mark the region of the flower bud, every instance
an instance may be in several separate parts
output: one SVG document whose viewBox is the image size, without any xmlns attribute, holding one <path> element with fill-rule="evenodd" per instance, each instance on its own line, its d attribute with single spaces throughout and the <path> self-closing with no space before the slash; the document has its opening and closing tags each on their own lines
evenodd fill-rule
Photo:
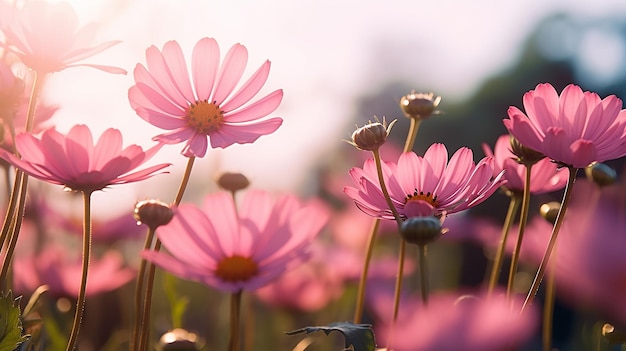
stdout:
<svg viewBox="0 0 626 351">
<path fill-rule="evenodd" d="M 515 138 L 511 134 L 510 139 L 510 144 L 512 153 L 518 158 L 517 161 L 519 164 L 528 165 L 533 165 L 542 159 L 546 157 L 546 156 L 539 152 L 529 148 L 523 145 Z"/>
<path fill-rule="evenodd" d="M 382 124 L 378 119 L 374 122 L 369 121 L 367 125 L 356 129 L 353 133 L 351 139 L 353 140 L 348 142 L 360 150 L 371 151 L 378 150 L 386 141 L 391 129 L 397 120 L 392 121 L 388 126 L 383 116 Z"/>
<path fill-rule="evenodd" d="M 553 224 L 555 223 L 560 209 L 560 203 L 555 201 L 551 202 L 549 202 L 544 204 L 540 206 L 540 214 L 544 219 Z"/>
<path fill-rule="evenodd" d="M 441 112 L 437 108 L 441 100 L 441 96 L 434 97 L 434 93 L 415 93 L 415 91 L 410 91 L 412 92 L 402 97 L 400 101 L 400 106 L 406 117 L 423 120 L 428 118 L 433 114 L 440 114 Z"/>
<path fill-rule="evenodd" d="M 194 333 L 189 332 L 183 329 L 178 328 L 170 331 L 162 335 L 159 341 L 159 351 L 196 351 L 200 349 L 200 346 L 198 340 L 198 336 Z"/>
<path fill-rule="evenodd" d="M 611 345 L 617 345 L 626 343 L 626 334 L 624 331 L 618 330 L 612 325 L 607 323 L 603 325 L 602 330 L 602 335 L 608 340 Z"/>
<path fill-rule="evenodd" d="M 234 193 L 235 192 L 247 188 L 250 184 L 250 183 L 246 176 L 240 173 L 235 173 L 225 172 L 218 177 L 216 181 L 219 187 L 223 189 Z"/>
<path fill-rule="evenodd" d="M 411 217 L 402 223 L 400 230 L 401 235 L 407 242 L 422 246 L 433 242 L 441 236 L 442 232 L 441 220 L 433 216 L 429 217 Z"/>
<path fill-rule="evenodd" d="M 585 174 L 588 180 L 593 181 L 597 185 L 601 187 L 612 185 L 617 179 L 617 174 L 615 170 L 603 163 L 594 162 L 585 168 Z"/>
<path fill-rule="evenodd" d="M 145 200 L 137 203 L 134 210 L 133 215 L 138 222 L 138 224 L 146 224 L 150 229 L 155 229 L 160 226 L 168 224 L 171 220 L 173 216 L 173 212 L 169 205 L 157 200 Z"/>
</svg>

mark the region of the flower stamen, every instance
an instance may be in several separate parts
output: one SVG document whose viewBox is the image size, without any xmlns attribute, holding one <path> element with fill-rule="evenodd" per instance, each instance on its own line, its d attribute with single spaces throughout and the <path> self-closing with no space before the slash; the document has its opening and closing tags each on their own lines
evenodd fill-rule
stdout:
<svg viewBox="0 0 626 351">
<path fill-rule="evenodd" d="M 430 192 L 425 193 L 422 191 L 418 191 L 416 188 L 413 194 L 407 194 L 407 195 L 405 199 L 405 204 L 412 201 L 423 201 L 427 202 L 433 206 L 434 207 L 438 206 L 437 205 L 437 196 Z"/>
<path fill-rule="evenodd" d="M 189 106 L 186 112 L 185 116 L 188 126 L 194 129 L 200 134 L 208 135 L 218 130 L 222 124 L 224 118 L 223 113 L 215 102 L 209 102 L 206 99 L 202 101 L 197 101 Z"/>
<path fill-rule="evenodd" d="M 258 264 L 250 258 L 237 255 L 234 256 L 226 257 L 219 262 L 217 266 L 216 275 L 224 281 L 233 283 L 242 281 L 246 281 L 258 274 Z"/>
</svg>

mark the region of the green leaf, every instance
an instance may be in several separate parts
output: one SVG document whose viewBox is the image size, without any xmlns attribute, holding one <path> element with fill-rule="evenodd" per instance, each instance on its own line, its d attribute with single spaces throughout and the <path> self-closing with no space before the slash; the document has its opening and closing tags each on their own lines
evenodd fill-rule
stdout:
<svg viewBox="0 0 626 351">
<path fill-rule="evenodd" d="M 18 345 L 27 340 L 29 336 L 23 336 L 22 333 L 23 330 L 20 317 L 21 317 L 21 313 L 19 305 L 19 301 L 21 297 L 14 299 L 11 290 L 5 294 L 0 294 L 0 351 L 12 351 L 16 349 Z"/>
<path fill-rule="evenodd" d="M 323 331 L 327 336 L 333 331 L 338 331 L 344 335 L 345 343 L 345 349 L 348 350 L 352 346 L 355 351 L 375 351 L 376 345 L 373 332 L 370 324 L 356 324 L 349 322 L 337 322 L 327 325 L 329 326 L 307 327 L 288 332 L 286 334 L 291 335 L 302 333 L 306 333 L 307 334 L 319 331 Z"/>
</svg>

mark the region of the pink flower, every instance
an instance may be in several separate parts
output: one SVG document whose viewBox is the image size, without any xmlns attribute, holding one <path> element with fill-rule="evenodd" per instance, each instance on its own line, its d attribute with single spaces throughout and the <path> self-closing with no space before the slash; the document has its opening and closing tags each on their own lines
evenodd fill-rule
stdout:
<svg viewBox="0 0 626 351">
<path fill-rule="evenodd" d="M 584 92 L 577 85 L 568 85 L 559 96 L 556 91 L 550 84 L 544 83 L 524 95 L 523 103 L 527 114 L 512 105 L 508 111 L 509 118 L 503 121 L 509 132 L 525 146 L 541 153 L 557 162 L 578 168 L 584 168 L 594 161 L 601 162 L 626 156 L 626 113 L 622 108 L 622 101 L 614 95 L 601 99 L 596 93 Z"/>
<path fill-rule="evenodd" d="M 82 270 L 80 256 L 71 257 L 67 250 L 58 245 L 48 245 L 43 251 L 33 255 L 16 257 L 14 261 L 14 290 L 23 293 L 31 293 L 39 286 L 44 284 L 48 285 L 50 293 L 59 296 L 67 296 L 74 297 L 78 296 Z M 89 269 L 89 278 L 87 283 L 86 294 L 91 295 L 114 290 L 132 280 L 135 275 L 135 270 L 123 267 L 122 257 L 116 251 L 107 251 L 101 258 L 92 260 Z"/>
<path fill-rule="evenodd" d="M 77 63 L 80 61 L 103 51 L 120 41 L 109 41 L 96 46 L 92 46 L 92 41 L 96 33 L 96 25 L 92 24 L 79 28 L 79 20 L 77 14 L 69 4 L 64 2 L 57 2 L 53 3 L 46 1 L 32 0 L 26 2 L 22 9 L 9 8 L 12 12 L 9 23 L 0 24 L 6 38 L 5 46 L 20 58 L 24 64 L 40 74 L 60 71 L 68 67 L 81 66 L 91 67 L 111 73 L 127 74 L 125 70 L 115 67 L 100 65 Z"/>
<path fill-rule="evenodd" d="M 396 351 L 499 351 L 519 346 L 531 337 L 537 325 L 536 313 L 532 310 L 520 314 L 519 307 L 513 307 L 504 295 L 483 296 L 457 296 L 447 293 L 436 293 L 431 295 L 428 305 L 424 306 L 415 297 L 403 302 L 398 320 L 392 334 L 391 347 Z M 382 319 L 382 324 L 376 324 L 376 337 L 379 344 L 385 345 L 389 336 L 388 324 L 390 319 L 392 296 L 378 295 L 374 301 L 374 312 Z"/>
<path fill-rule="evenodd" d="M 283 96 L 282 90 L 276 90 L 251 104 L 245 105 L 260 91 L 267 79 L 270 68 L 270 62 L 266 61 L 234 94 L 235 87 L 240 80 L 246 65 L 248 56 L 247 49 L 239 44 L 232 45 L 220 66 L 220 53 L 218 45 L 213 38 L 203 38 L 194 46 L 191 65 L 191 82 L 180 45 L 175 41 L 168 41 L 160 52 L 154 45 L 146 50 L 147 68 L 138 63 L 133 73 L 137 84 L 129 89 L 129 99 L 132 107 L 141 118 L 158 127 L 169 131 L 153 139 L 168 144 L 176 144 L 187 141 L 182 153 L 188 157 L 193 156 L 202 157 L 206 154 L 209 138 L 212 148 L 224 148 L 235 143 L 241 144 L 254 142 L 261 136 L 274 132 L 282 123 L 281 117 L 259 120 L 274 111 L 279 105 Z"/>
<path fill-rule="evenodd" d="M 110 185 L 134 182 L 147 179 L 170 164 L 160 164 L 139 171 L 131 172 L 153 156 L 161 148 L 159 144 L 145 151 L 137 145 L 132 145 L 122 149 L 122 136 L 119 130 L 110 128 L 106 130 L 94 146 L 91 132 L 86 125 L 75 125 L 66 136 L 58 132 L 53 128 L 45 130 L 40 139 L 28 133 L 22 133 L 16 137 L 16 147 L 22 158 L 16 156 L 0 148 L 0 157 L 31 176 L 55 184 L 63 185 L 67 188 L 78 191 L 91 192 L 102 189 Z"/>
<path fill-rule="evenodd" d="M 223 291 L 232 292 L 243 290 L 255 290 L 271 282 L 284 272 L 309 258 L 308 245 L 318 234 L 328 218 L 328 211 L 318 202 L 303 204 L 294 196 L 286 195 L 273 201 L 268 193 L 260 191 L 249 191 L 245 196 L 238 211 L 231 194 L 227 192 L 221 192 L 207 196 L 202 209 L 192 205 L 182 205 L 175 209 L 175 215 L 170 223 L 158 229 L 157 234 L 170 254 L 152 251 L 143 251 L 142 256 L 162 268 L 182 278 L 198 281 Z"/>
<path fill-rule="evenodd" d="M 426 152 L 423 158 L 412 152 L 403 153 L 396 164 L 391 162 L 383 162 L 383 172 L 386 186 L 393 203 L 401 217 L 440 215 L 444 213 L 453 213 L 468 209 L 484 201 L 505 182 L 502 172 L 492 179 L 493 169 L 493 158 L 487 157 L 474 164 L 472 151 L 465 147 L 458 150 L 448 162 L 448 154 L 444 144 L 433 144 Z M 349 172 L 356 187 L 345 186 L 344 191 L 362 211 L 371 216 L 386 219 L 393 219 L 393 215 L 386 202 L 380 187 L 374 161 L 370 159 L 365 162 L 363 168 L 354 168 Z"/>
<path fill-rule="evenodd" d="M 526 167 L 515 161 L 516 156 L 512 153 L 510 148 L 509 135 L 503 135 L 498 138 L 493 152 L 487 144 L 483 144 L 483 150 L 486 155 L 495 159 L 494 177 L 503 170 L 505 170 L 504 177 L 507 181 L 505 187 L 514 192 L 522 193 L 524 189 L 526 171 Z M 568 172 L 563 168 L 557 168 L 558 165 L 546 158 L 544 158 L 532 166 L 531 173 L 530 191 L 534 194 L 539 194 L 556 191 L 562 189 L 565 185 L 568 179 Z"/>
</svg>

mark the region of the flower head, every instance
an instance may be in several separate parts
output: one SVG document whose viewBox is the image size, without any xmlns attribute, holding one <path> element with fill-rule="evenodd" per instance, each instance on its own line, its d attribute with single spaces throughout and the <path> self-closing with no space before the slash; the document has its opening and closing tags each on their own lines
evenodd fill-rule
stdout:
<svg viewBox="0 0 626 351">
<path fill-rule="evenodd" d="M 119 130 L 110 128 L 106 130 L 94 145 L 91 132 L 86 125 L 77 125 L 72 127 L 68 134 L 64 135 L 51 128 L 44 131 L 40 139 L 28 133 L 22 133 L 16 137 L 16 147 L 22 158 L 17 157 L 4 149 L 0 149 L 0 157 L 31 176 L 55 184 L 63 185 L 70 190 L 89 192 L 100 190 L 110 185 L 134 182 L 147 179 L 170 164 L 160 164 L 138 171 L 132 172 L 155 154 L 161 148 L 159 144 L 145 151 L 140 146 L 132 145 L 122 149 L 122 136 Z"/>
<path fill-rule="evenodd" d="M 193 205 L 184 204 L 173 210 L 175 214 L 171 222 L 157 229 L 157 234 L 163 245 L 170 252 L 143 251 L 142 256 L 162 268 L 182 278 L 198 281 L 223 291 L 232 292 L 257 289 L 272 281 L 288 269 L 304 261 L 309 255 L 307 247 L 326 222 L 329 214 L 324 206 L 317 202 L 302 204 L 295 196 L 285 195 L 273 201 L 268 193 L 261 191 L 249 191 L 245 196 L 239 209 L 236 209 L 232 194 L 224 191 L 205 197 L 203 210 Z"/>
<path fill-rule="evenodd" d="M 126 74 L 125 70 L 115 67 L 99 65 L 77 63 L 80 61 L 103 51 L 120 41 L 109 41 L 95 46 L 91 45 L 96 32 L 97 26 L 93 23 L 80 28 L 77 14 L 69 4 L 64 2 L 51 2 L 39 0 L 26 1 L 21 9 L 3 8 L 12 12 L 9 23 L 3 23 L 1 28 L 6 38 L 6 46 L 10 51 L 18 56 L 25 65 L 40 74 L 55 72 L 74 66 L 88 66 L 108 72 Z"/>
<path fill-rule="evenodd" d="M 504 135 L 499 137 L 493 151 L 485 144 L 483 144 L 483 150 L 487 156 L 493 157 L 495 161 L 494 177 L 503 170 L 505 170 L 504 176 L 507 181 L 505 187 L 512 192 L 522 193 L 524 189 L 526 169 L 526 166 L 518 163 L 515 159 L 516 156 L 511 152 L 509 140 L 509 135 Z M 538 194 L 556 191 L 562 189 L 565 185 L 568 179 L 568 172 L 563 168 L 558 168 L 557 164 L 544 157 L 531 167 L 531 174 L 530 191 L 534 194 Z"/>
<path fill-rule="evenodd" d="M 236 143 L 241 144 L 254 142 L 261 136 L 274 132 L 282 123 L 282 118 L 261 119 L 274 111 L 280 104 L 283 94 L 282 90 L 276 90 L 256 101 L 246 105 L 261 89 L 267 80 L 271 64 L 267 60 L 251 77 L 234 92 L 236 86 L 242 77 L 248 58 L 247 48 L 237 43 L 231 47 L 220 66 L 220 52 L 217 42 L 211 38 L 203 38 L 194 46 L 191 63 L 191 80 L 181 48 L 176 41 L 168 41 L 160 52 L 154 45 L 146 50 L 147 68 L 139 63 L 134 70 L 136 84 L 129 89 L 129 99 L 132 107 L 141 118 L 158 127 L 169 131 L 153 138 L 167 144 L 187 143 L 182 152 L 187 157 L 193 156 L 202 157 L 206 154 L 209 139 L 212 148 L 224 148 Z"/>
<path fill-rule="evenodd" d="M 386 141 L 393 126 L 397 120 L 392 121 L 388 126 L 384 117 L 381 123 L 375 116 L 375 122 L 368 121 L 369 123 L 362 127 L 357 128 L 353 133 L 351 138 L 352 140 L 348 142 L 359 150 L 374 151 L 378 150 Z"/>
<path fill-rule="evenodd" d="M 543 83 L 524 95 L 524 106 L 526 114 L 516 107 L 511 106 L 508 111 L 509 118 L 503 121 L 507 129 L 522 144 L 547 156 L 559 163 L 577 168 L 584 168 L 594 161 L 601 162 L 626 156 L 626 113 L 622 108 L 622 101 L 614 95 L 601 99 L 595 92 L 583 92 L 581 88 L 575 85 L 568 85 L 559 96 L 551 84 Z"/>
<path fill-rule="evenodd" d="M 413 152 L 406 152 L 401 155 L 397 163 L 383 162 L 383 176 L 392 201 L 401 217 L 427 216 L 458 212 L 477 205 L 486 199 L 505 182 L 502 172 L 493 179 L 493 158 L 487 157 L 474 164 L 472 151 L 467 148 L 458 149 L 448 163 L 448 152 L 443 144 L 433 144 L 421 158 Z M 379 184 L 374 160 L 367 160 L 362 168 L 354 168 L 349 172 L 356 187 L 345 186 L 344 191 L 362 211 L 371 216 L 386 219 L 393 219 L 392 212 L 388 207 Z"/>
<path fill-rule="evenodd" d="M 417 93 L 414 91 L 410 91 L 412 92 L 402 97 L 400 101 L 400 106 L 406 117 L 421 120 L 426 119 L 434 114 L 442 114 L 437 108 L 442 99 L 439 95 L 435 97 L 433 93 Z"/>
</svg>

